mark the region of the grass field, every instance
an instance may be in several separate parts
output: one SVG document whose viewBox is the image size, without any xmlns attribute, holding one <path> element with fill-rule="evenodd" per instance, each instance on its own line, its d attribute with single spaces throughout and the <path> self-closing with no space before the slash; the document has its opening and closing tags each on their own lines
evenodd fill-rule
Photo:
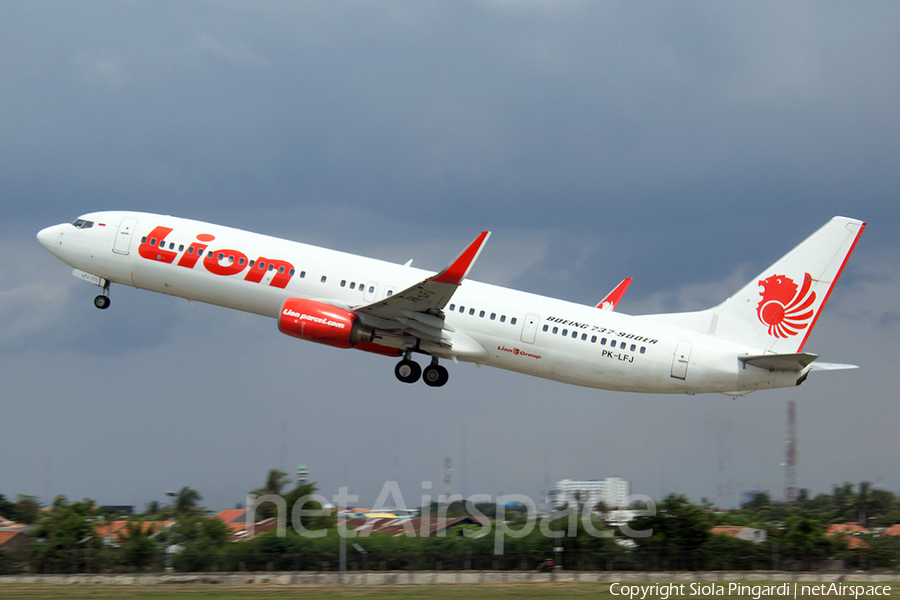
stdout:
<svg viewBox="0 0 900 600">
<path fill-rule="evenodd" d="M 287 596 L 306 599 L 323 599 L 342 598 L 365 599 L 425 598 L 441 600 L 464 600 L 529 598 L 550 600 L 588 598 L 604 600 L 628 600 L 627 596 L 610 594 L 610 583 L 562 583 L 447 585 L 299 586 L 252 585 L 242 586 L 223 586 L 207 584 L 136 586 L 74 585 L 0 585 L 0 599 L 10 600 L 88 599 L 109 600 L 117 599 L 160 600 L 173 600 L 188 599 L 195 600 L 282 599 Z M 681 598 L 697 600 L 732 598 L 757 600 L 755 594 L 707 595 L 670 596 L 670 600 Z M 889 596 L 860 595 L 858 600 L 890 598 L 900 600 L 900 587 L 894 585 Z M 793 596 L 761 596 L 757 599 L 790 600 Z M 833 595 L 798 595 L 798 598 L 837 598 Z M 660 600 L 660 595 L 650 594 L 643 600 Z M 776 585 L 770 582 L 755 582 L 747 585 Z M 851 594 L 838 597 L 847 600 L 855 597 Z"/>
</svg>

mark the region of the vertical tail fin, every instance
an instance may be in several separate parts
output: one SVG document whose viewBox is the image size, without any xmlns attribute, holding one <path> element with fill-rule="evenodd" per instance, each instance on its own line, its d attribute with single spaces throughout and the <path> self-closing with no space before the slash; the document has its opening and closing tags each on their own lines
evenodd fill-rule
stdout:
<svg viewBox="0 0 900 600">
<path fill-rule="evenodd" d="M 813 328 L 856 243 L 865 227 L 865 222 L 843 217 L 835 217 L 745 286 L 737 293 L 713 309 L 708 333 L 714 336 L 747 344 L 779 354 L 800 352 Z"/>
</svg>

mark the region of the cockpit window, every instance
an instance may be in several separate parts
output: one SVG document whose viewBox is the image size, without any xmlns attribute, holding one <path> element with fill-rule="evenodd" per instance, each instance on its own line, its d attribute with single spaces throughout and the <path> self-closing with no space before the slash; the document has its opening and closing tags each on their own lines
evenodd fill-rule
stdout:
<svg viewBox="0 0 900 600">
<path fill-rule="evenodd" d="M 78 219 L 71 224 L 78 229 L 87 229 L 92 227 L 94 223 L 90 221 L 82 219 Z"/>
</svg>

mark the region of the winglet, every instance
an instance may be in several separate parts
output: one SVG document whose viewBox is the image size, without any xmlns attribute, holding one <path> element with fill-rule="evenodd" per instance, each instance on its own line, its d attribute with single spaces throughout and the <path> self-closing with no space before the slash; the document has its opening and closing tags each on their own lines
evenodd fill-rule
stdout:
<svg viewBox="0 0 900 600">
<path fill-rule="evenodd" d="M 634 278 L 626 278 L 598 304 L 595 307 L 599 309 L 604 310 L 614 311 L 617 305 L 632 282 Z"/>
<path fill-rule="evenodd" d="M 484 231 L 445 269 L 430 279 L 432 282 L 455 285 L 459 285 L 466 276 L 483 248 L 490 235 L 490 231 Z"/>
</svg>

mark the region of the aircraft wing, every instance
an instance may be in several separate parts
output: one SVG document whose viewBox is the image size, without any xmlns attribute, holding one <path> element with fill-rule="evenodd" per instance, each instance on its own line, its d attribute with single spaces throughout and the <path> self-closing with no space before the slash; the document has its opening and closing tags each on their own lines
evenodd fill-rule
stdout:
<svg viewBox="0 0 900 600">
<path fill-rule="evenodd" d="M 604 310 L 614 311 L 616 306 L 632 282 L 634 278 L 626 278 L 602 300 L 595 307 Z"/>
<path fill-rule="evenodd" d="M 443 309 L 470 270 L 490 235 L 490 231 L 484 231 L 447 267 L 437 274 L 386 298 L 353 310 L 363 322 L 378 329 L 403 332 L 430 341 L 450 345 L 446 331 L 454 331 L 444 321 Z"/>
</svg>

